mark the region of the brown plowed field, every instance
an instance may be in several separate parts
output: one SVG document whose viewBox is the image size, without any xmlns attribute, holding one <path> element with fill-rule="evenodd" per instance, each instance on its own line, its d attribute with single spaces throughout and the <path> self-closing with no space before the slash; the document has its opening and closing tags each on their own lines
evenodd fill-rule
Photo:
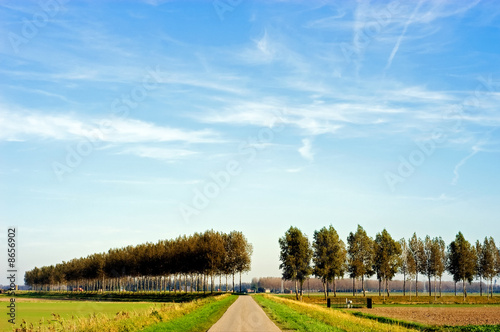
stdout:
<svg viewBox="0 0 500 332">
<path fill-rule="evenodd" d="M 431 325 L 493 325 L 500 324 L 500 306 L 487 306 L 483 307 L 384 307 L 376 307 L 372 309 L 353 309 L 353 311 L 360 311 L 365 313 L 408 321 L 418 322 Z"/>
</svg>

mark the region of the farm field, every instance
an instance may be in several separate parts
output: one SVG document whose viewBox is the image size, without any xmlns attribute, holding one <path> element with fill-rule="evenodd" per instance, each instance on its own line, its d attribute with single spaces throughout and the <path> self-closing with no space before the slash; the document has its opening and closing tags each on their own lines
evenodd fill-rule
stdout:
<svg viewBox="0 0 500 332">
<path fill-rule="evenodd" d="M 142 312 L 155 305 L 151 303 L 139 302 L 106 302 L 84 301 L 50 300 L 23 298 L 16 298 L 16 326 L 17 328 L 24 319 L 28 324 L 32 323 L 37 327 L 43 320 L 43 325 L 47 325 L 54 320 L 53 313 L 60 316 L 63 319 L 69 319 L 72 317 L 87 317 L 94 313 L 100 313 L 106 316 L 111 317 L 122 311 L 127 312 L 133 311 Z M 6 319 L 0 320 L 0 331 L 8 331 L 14 326 L 8 323 Z M 10 299 L 6 297 L 0 297 L 0 305 L 5 306 Z"/>
<path fill-rule="evenodd" d="M 9 324 L 5 318 L 0 324 L 0 331 L 11 331 L 15 328 L 25 327 L 24 331 L 141 331 L 148 327 L 151 331 L 161 330 L 184 331 L 197 331 L 200 326 L 204 332 L 220 318 L 227 308 L 236 300 L 237 296 L 203 293 L 185 293 L 169 294 L 154 292 L 135 294 L 112 293 L 108 294 L 83 293 L 35 292 L 27 292 L 16 298 L 16 325 Z M 104 295 L 108 298 L 116 298 L 114 302 L 97 300 Z M 0 295 L 0 304 L 9 301 L 8 297 Z M 157 303 L 161 297 L 163 303 Z M 201 320 L 205 324 L 198 324 Z M 27 296 L 36 296 L 33 299 Z"/>
<path fill-rule="evenodd" d="M 352 296 L 352 293 L 343 293 L 337 292 L 337 296 L 335 298 L 331 292 L 329 297 L 333 303 L 345 303 L 345 299 L 351 300 L 355 303 L 366 303 L 366 298 L 372 298 L 374 305 L 427 305 L 431 304 L 440 305 L 485 305 L 500 304 L 500 295 L 496 294 L 491 298 L 486 297 L 485 295 L 481 296 L 477 294 L 469 294 L 465 301 L 464 300 L 462 295 L 455 296 L 450 294 L 444 294 L 441 297 L 437 296 L 437 297 L 419 294 L 418 298 L 414 294 L 410 297 L 409 295 L 404 296 L 400 293 L 391 294 L 391 297 L 378 296 L 378 293 L 367 293 L 366 297 L 361 296 L 363 295 Z M 304 292 L 303 301 L 307 303 L 326 304 L 323 293 L 314 292 L 309 294 L 305 293 Z M 290 299 L 295 299 L 295 294 L 280 294 L 277 296 Z"/>
<path fill-rule="evenodd" d="M 301 307 L 298 301 L 294 301 L 295 295 L 282 295 L 273 297 L 284 299 L 282 303 L 301 311 L 312 317 L 325 309 L 331 311 L 333 316 L 339 313 L 351 314 L 360 318 L 370 319 L 391 324 L 400 324 L 411 329 L 443 331 L 494 331 L 500 328 L 500 297 L 496 296 L 488 299 L 484 296 L 469 296 L 464 304 L 462 296 L 444 296 L 440 298 L 425 296 L 413 297 L 393 296 L 386 298 L 375 296 L 370 296 L 375 304 L 373 309 L 357 308 L 327 309 L 323 294 L 316 294 L 305 295 Z M 333 306 L 337 304 L 345 304 L 346 299 L 352 300 L 354 304 L 365 304 L 367 299 L 361 296 L 354 297 L 345 294 L 337 294 L 336 298 L 330 297 Z M 314 313 L 311 308 L 307 309 L 307 305 L 317 306 L 318 313 Z M 342 320 L 349 321 L 345 316 Z M 324 321 L 325 317 L 319 319 Z M 270 295 L 269 299 L 274 298 Z M 384 328 L 380 326 L 376 328 Z"/>
<path fill-rule="evenodd" d="M 346 309 L 349 311 L 357 311 L 372 315 L 380 316 L 432 325 L 449 325 L 453 326 L 474 325 L 495 325 L 500 324 L 500 306 L 468 306 L 464 307 L 454 306 L 437 306 L 417 307 L 409 305 L 407 306 L 397 306 L 386 307 L 382 306 L 369 309 Z"/>
</svg>

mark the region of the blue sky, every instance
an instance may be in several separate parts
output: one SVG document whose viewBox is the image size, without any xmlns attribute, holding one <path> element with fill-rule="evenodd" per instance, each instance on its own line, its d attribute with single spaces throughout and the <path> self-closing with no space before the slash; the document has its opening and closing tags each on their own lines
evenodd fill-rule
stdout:
<svg viewBox="0 0 500 332">
<path fill-rule="evenodd" d="M 212 228 L 221 231 L 242 230 L 254 246 L 252 270 L 245 278 L 280 275 L 278 238 L 293 224 L 312 238 L 313 231 L 332 223 L 343 239 L 360 224 L 373 236 L 385 227 L 393 237 L 441 236 L 449 243 L 460 230 L 471 242 L 491 235 L 498 240 L 500 139 L 498 106 L 500 101 L 500 7 L 493 1 L 442 2 L 322 1 L 177 1 L 109 2 L 48 0 L 39 2 L 4 1 L 0 6 L 0 220 L 5 230 L 8 225 L 19 227 L 19 263 L 23 270 L 132 244 L 171 238 Z"/>
</svg>

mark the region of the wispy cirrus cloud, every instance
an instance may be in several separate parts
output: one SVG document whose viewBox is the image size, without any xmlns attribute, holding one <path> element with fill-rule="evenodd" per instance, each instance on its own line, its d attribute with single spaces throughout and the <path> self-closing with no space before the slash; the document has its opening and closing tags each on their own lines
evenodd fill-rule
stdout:
<svg viewBox="0 0 500 332">
<path fill-rule="evenodd" d="M 209 143 L 221 142 L 220 135 L 211 129 L 197 130 L 190 130 L 163 126 L 144 121 L 126 118 L 87 119 L 70 115 L 50 115 L 32 112 L 22 114 L 12 112 L 0 111 L 0 140 L 34 140 L 38 139 L 71 140 L 89 138 L 109 143 L 129 143 L 162 142 Z"/>
<path fill-rule="evenodd" d="M 182 180 L 170 178 L 165 178 L 132 178 L 106 179 L 102 179 L 92 180 L 92 182 L 108 184 L 127 185 L 139 185 L 137 186 L 146 185 L 153 185 L 155 186 L 160 184 L 163 185 L 191 185 L 196 184 L 200 182 L 200 180 Z"/>
<path fill-rule="evenodd" d="M 125 154 L 134 155 L 139 157 L 159 160 L 164 161 L 171 162 L 186 158 L 197 154 L 198 152 L 186 149 L 166 148 L 147 146 L 137 146 L 125 148 L 117 154 Z"/>
<path fill-rule="evenodd" d="M 422 0 L 420 0 L 413 11 L 410 17 L 406 22 L 403 28 L 402 32 L 399 36 L 393 49 L 392 50 L 387 62 L 386 66 L 384 70 L 388 70 L 391 66 L 393 60 L 396 54 L 405 35 L 409 25 L 413 23 L 415 17 L 419 9 L 422 4 Z"/>
</svg>

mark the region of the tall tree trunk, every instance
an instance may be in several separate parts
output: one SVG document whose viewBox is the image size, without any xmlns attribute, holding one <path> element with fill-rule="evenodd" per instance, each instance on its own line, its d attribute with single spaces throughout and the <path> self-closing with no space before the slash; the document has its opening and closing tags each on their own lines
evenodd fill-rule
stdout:
<svg viewBox="0 0 500 332">
<path fill-rule="evenodd" d="M 434 277 L 434 297 L 436 301 L 437 298 L 437 294 L 436 289 L 437 279 L 435 275 Z"/>
<path fill-rule="evenodd" d="M 389 282 L 389 281 L 386 277 L 385 281 L 386 285 L 387 296 L 390 297 Z"/>
<path fill-rule="evenodd" d="M 242 285 L 241 276 L 242 272 L 240 270 L 240 276 L 239 274 L 240 278 L 239 282 L 240 286 L 239 285 L 240 288 L 240 294 L 242 291 Z"/>
<path fill-rule="evenodd" d="M 415 289 L 416 293 L 416 297 L 418 297 L 418 273 L 417 271 L 415 275 L 416 277 L 416 285 Z"/>
<path fill-rule="evenodd" d="M 233 280 L 232 285 L 232 291 L 234 294 L 235 290 L 235 274 L 233 271 L 232 276 L 232 282 Z"/>
<path fill-rule="evenodd" d="M 229 291 L 228 290 L 228 276 L 226 273 L 225 278 L 226 279 L 225 286 L 225 292 Z"/>
<path fill-rule="evenodd" d="M 480 296 L 483 296 L 482 285 L 482 276 L 480 276 Z"/>
<path fill-rule="evenodd" d="M 380 297 L 381 295 L 381 278 L 379 278 L 378 281 L 378 291 Z"/>
<path fill-rule="evenodd" d="M 364 278 L 364 273 L 362 276 L 362 286 L 363 296 L 366 297 L 365 291 Z"/>
<path fill-rule="evenodd" d="M 304 280 L 301 280 L 300 283 L 300 301 L 304 300 L 303 299 L 303 288 Z"/>
<path fill-rule="evenodd" d="M 327 285 L 328 281 L 324 279 L 322 280 L 323 282 L 323 287 L 325 300 L 327 300 Z"/>
<path fill-rule="evenodd" d="M 457 283 L 455 280 L 454 288 L 455 296 L 457 296 Z"/>
<path fill-rule="evenodd" d="M 431 284 L 431 276 L 429 273 L 428 278 L 429 293 L 429 297 L 430 297 L 432 296 L 431 291 L 432 293 Z"/>
<path fill-rule="evenodd" d="M 440 293 L 440 297 L 442 297 L 442 276 L 440 276 L 439 289 Z"/>
<path fill-rule="evenodd" d="M 406 271 L 404 271 L 403 276 L 404 277 L 403 280 L 403 296 L 407 295 L 406 294 Z"/>
<path fill-rule="evenodd" d="M 336 281 L 334 276 L 333 281 L 333 285 L 334 297 L 336 297 Z"/>
<path fill-rule="evenodd" d="M 355 279 L 353 276 L 352 280 L 353 278 L 353 296 L 356 296 L 355 283 Z"/>
<path fill-rule="evenodd" d="M 466 285 L 465 277 L 463 280 L 463 290 L 464 302 L 467 296 Z"/>
<path fill-rule="evenodd" d="M 295 279 L 295 286 L 296 300 L 299 300 L 298 287 L 297 283 L 298 283 L 297 279 Z"/>
</svg>

